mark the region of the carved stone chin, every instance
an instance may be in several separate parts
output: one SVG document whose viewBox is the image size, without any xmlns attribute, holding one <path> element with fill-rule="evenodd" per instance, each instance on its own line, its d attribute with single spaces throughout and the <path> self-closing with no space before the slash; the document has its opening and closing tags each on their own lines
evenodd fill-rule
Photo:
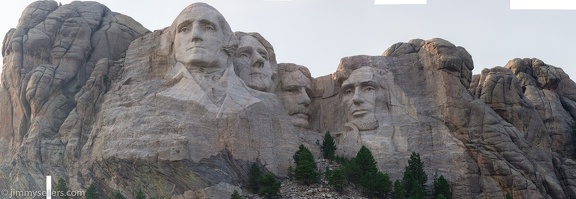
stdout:
<svg viewBox="0 0 576 199">
<path fill-rule="evenodd" d="M 365 131 L 374 130 L 378 128 L 379 126 L 378 120 L 375 118 L 371 118 L 373 119 L 357 120 L 348 124 L 348 126 L 354 125 L 357 130 L 360 131 Z"/>
</svg>

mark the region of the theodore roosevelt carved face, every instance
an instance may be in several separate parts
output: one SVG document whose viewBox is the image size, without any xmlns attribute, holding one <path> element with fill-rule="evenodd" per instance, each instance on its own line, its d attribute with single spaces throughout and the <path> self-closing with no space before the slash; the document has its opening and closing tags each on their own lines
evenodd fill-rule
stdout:
<svg viewBox="0 0 576 199">
<path fill-rule="evenodd" d="M 305 128 L 309 128 L 309 123 L 310 111 L 309 106 L 311 102 L 309 94 L 311 91 L 311 76 L 307 68 L 294 64 L 279 64 L 278 69 L 279 81 L 279 87 L 276 92 L 282 101 L 282 102 L 290 117 L 292 123 L 296 126 Z"/>
</svg>

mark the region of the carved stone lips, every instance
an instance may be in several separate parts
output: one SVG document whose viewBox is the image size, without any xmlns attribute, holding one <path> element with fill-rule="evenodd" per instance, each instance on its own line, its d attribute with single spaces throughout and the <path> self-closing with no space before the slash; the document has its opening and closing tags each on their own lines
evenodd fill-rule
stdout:
<svg viewBox="0 0 576 199">
<path fill-rule="evenodd" d="M 355 110 L 352 112 L 352 116 L 362 116 L 370 112 L 369 110 L 365 109 L 358 109 L 360 110 Z"/>
<path fill-rule="evenodd" d="M 188 48 L 187 49 L 187 50 L 198 49 L 206 49 L 204 47 L 200 46 L 193 46 Z"/>
<path fill-rule="evenodd" d="M 304 113 L 294 113 L 296 114 L 292 114 L 291 116 L 295 116 L 302 119 L 308 120 L 309 117 L 308 114 Z"/>
</svg>

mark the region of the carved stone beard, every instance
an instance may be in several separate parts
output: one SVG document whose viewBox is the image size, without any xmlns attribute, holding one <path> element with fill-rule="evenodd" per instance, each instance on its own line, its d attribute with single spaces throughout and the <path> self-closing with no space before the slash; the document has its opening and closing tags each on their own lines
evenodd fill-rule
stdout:
<svg viewBox="0 0 576 199">
<path fill-rule="evenodd" d="M 373 130 L 379 127 L 378 121 L 376 118 L 372 118 L 370 119 L 362 120 L 358 120 L 350 123 L 354 125 L 355 125 L 358 131 L 364 131 Z"/>
</svg>

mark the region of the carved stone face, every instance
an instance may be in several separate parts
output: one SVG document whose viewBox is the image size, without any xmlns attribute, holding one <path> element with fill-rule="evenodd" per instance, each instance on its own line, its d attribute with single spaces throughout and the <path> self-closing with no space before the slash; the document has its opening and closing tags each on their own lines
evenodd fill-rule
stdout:
<svg viewBox="0 0 576 199">
<path fill-rule="evenodd" d="M 225 36 L 221 27 L 219 26 L 218 19 L 221 15 L 216 11 L 212 9 L 204 7 L 194 7 L 186 12 L 184 12 L 179 15 L 176 20 L 177 21 L 176 32 L 174 39 L 174 48 L 176 61 L 182 63 L 190 70 L 201 70 L 203 68 L 225 67 L 228 56 L 223 50 L 223 46 L 225 45 Z"/>
<path fill-rule="evenodd" d="M 240 38 L 240 43 L 236 52 L 236 56 L 234 62 L 235 67 L 237 67 L 238 75 L 245 83 L 248 87 L 265 92 L 269 91 L 272 85 L 272 74 L 273 72 L 269 60 L 268 50 L 254 37 L 247 35 Z"/>
<path fill-rule="evenodd" d="M 370 67 L 363 67 L 353 71 L 349 77 L 343 82 L 342 87 L 343 96 L 342 99 L 348 122 L 354 124 L 360 130 L 372 130 L 378 127 L 378 123 L 374 115 L 377 90 L 379 87 L 373 71 Z"/>
<path fill-rule="evenodd" d="M 307 128 L 309 127 L 309 123 L 310 111 L 308 106 L 311 102 L 308 94 L 311 89 L 311 82 L 309 78 L 305 76 L 302 72 L 298 71 L 284 73 L 280 76 L 281 86 L 281 91 L 279 92 L 279 96 L 281 99 L 285 108 L 290 116 L 291 122 L 296 126 Z"/>
</svg>

